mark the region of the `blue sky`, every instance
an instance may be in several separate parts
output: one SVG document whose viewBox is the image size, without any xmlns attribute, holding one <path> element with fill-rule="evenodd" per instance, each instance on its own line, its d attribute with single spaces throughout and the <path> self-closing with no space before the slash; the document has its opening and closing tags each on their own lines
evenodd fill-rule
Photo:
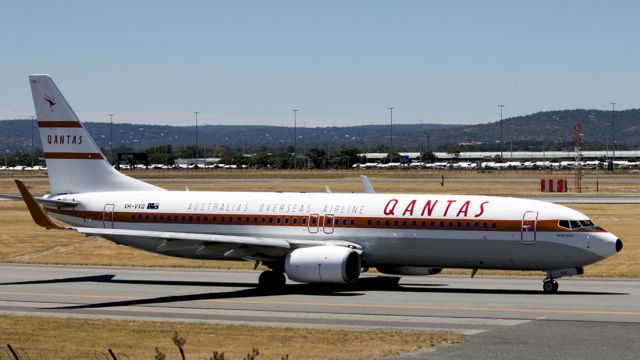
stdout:
<svg viewBox="0 0 640 360">
<path fill-rule="evenodd" d="M 638 21 L 640 2 L 632 1 L 241 1 L 0 1 L 0 119 L 26 117 L 34 113 L 27 77 L 31 73 L 50 73 L 83 121 L 108 121 L 107 113 L 114 113 L 116 122 L 187 125 L 193 123 L 193 111 L 200 111 L 201 124 L 260 124 L 291 125 L 293 108 L 298 109 L 298 122 L 310 126 L 333 126 L 388 123 L 388 106 L 394 106 L 394 123 L 482 123 L 494 121 L 499 117 L 498 104 L 504 104 L 505 117 L 547 110 L 582 108 L 610 109 L 610 101 L 617 101 L 617 109 L 640 108 L 640 28 Z"/>
</svg>

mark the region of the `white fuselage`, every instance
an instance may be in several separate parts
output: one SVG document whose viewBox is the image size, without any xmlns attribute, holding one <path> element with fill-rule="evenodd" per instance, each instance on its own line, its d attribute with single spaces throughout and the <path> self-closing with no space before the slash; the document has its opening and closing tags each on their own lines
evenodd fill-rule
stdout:
<svg viewBox="0 0 640 360">
<path fill-rule="evenodd" d="M 459 195 L 411 195 L 324 193 L 256 193 L 234 192 L 125 191 L 61 195 L 52 198 L 78 201 L 79 205 L 73 209 L 47 209 L 53 216 L 74 226 L 190 233 L 220 234 L 303 241 L 346 241 L 360 245 L 363 250 L 363 266 L 380 265 L 545 270 L 579 267 L 598 261 L 615 253 L 617 238 L 612 234 L 596 227 L 571 230 L 559 226 L 559 220 L 589 220 L 585 215 L 564 206 L 526 199 Z M 226 247 L 204 252 L 198 246 L 160 250 L 161 239 L 130 239 L 126 237 L 108 236 L 109 240 L 154 252 L 196 258 L 238 260 L 228 256 Z"/>
</svg>

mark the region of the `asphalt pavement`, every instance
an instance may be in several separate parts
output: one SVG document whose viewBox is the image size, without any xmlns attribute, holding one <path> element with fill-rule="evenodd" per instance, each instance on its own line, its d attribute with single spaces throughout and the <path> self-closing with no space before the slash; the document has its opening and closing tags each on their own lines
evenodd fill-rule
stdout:
<svg viewBox="0 0 640 360">
<path fill-rule="evenodd" d="M 602 358 L 637 358 L 640 335 L 640 280 L 560 278 L 560 291 L 556 294 L 544 294 L 541 289 L 542 279 L 533 277 L 464 277 L 460 276 L 398 277 L 367 274 L 355 285 L 321 286 L 288 282 L 283 292 L 267 293 L 255 289 L 259 271 L 243 271 L 11 265 L 0 265 L 0 313 L 50 316 L 239 324 L 262 326 L 306 327 L 355 330 L 412 331 L 454 331 L 466 335 L 464 344 L 404 355 L 399 358 L 538 358 L 542 356 L 589 359 Z"/>
</svg>

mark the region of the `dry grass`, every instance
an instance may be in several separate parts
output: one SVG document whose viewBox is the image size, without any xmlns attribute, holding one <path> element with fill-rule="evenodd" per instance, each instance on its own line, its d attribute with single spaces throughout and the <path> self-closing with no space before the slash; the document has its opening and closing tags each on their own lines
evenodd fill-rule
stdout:
<svg viewBox="0 0 640 360">
<path fill-rule="evenodd" d="M 450 333 L 361 331 L 348 331 L 319 329 L 273 328 L 232 325 L 102 320 L 95 320 L 22 316 L 0 316 L 0 341 L 2 345 L 9 343 L 26 359 L 79 359 L 108 358 L 107 349 L 111 348 L 121 359 L 154 359 L 156 346 L 171 359 L 180 358 L 171 338 L 176 330 L 186 341 L 185 349 L 188 359 L 208 359 L 214 351 L 224 352 L 228 359 L 241 359 L 253 348 L 258 348 L 260 352 L 258 359 L 278 359 L 287 354 L 293 359 L 370 359 L 428 347 L 462 342 L 462 336 Z M 5 355 L 0 350 L 0 359 Z"/>
</svg>

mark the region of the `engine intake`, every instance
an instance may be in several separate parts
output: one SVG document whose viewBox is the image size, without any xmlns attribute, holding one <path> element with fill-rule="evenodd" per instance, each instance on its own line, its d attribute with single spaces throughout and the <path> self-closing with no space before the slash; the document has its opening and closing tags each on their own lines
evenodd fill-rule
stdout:
<svg viewBox="0 0 640 360">
<path fill-rule="evenodd" d="M 292 280 L 300 282 L 315 283 L 351 283 L 355 281 L 359 278 L 361 271 L 361 265 L 360 256 L 355 250 L 339 246 L 316 246 L 304 248 L 296 249 L 288 254 L 285 260 L 285 273 Z"/>
</svg>

